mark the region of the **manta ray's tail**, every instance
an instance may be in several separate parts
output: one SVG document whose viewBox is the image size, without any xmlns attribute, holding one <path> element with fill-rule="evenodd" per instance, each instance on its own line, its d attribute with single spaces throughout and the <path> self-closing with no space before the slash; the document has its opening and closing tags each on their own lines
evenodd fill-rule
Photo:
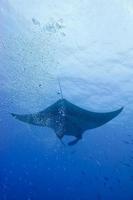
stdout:
<svg viewBox="0 0 133 200">
<path fill-rule="evenodd" d="M 60 78 L 59 77 L 57 78 L 59 87 L 61 98 L 62 100 L 63 98 L 63 93 L 61 85 Z"/>
</svg>

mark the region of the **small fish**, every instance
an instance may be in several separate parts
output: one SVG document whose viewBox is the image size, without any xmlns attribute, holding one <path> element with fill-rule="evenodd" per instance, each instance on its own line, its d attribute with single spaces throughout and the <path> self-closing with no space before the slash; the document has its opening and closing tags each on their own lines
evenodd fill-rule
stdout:
<svg viewBox="0 0 133 200">
<path fill-rule="evenodd" d="M 127 167 L 131 167 L 132 166 L 128 163 L 123 163 L 121 164 Z"/>
<path fill-rule="evenodd" d="M 32 17 L 32 21 L 34 25 L 36 25 L 40 26 L 40 23 L 37 19 L 33 18 Z"/>
<path fill-rule="evenodd" d="M 126 136 L 130 137 L 133 135 L 129 134 Z"/>
<path fill-rule="evenodd" d="M 130 142 L 125 140 L 124 139 L 123 143 L 128 144 L 130 144 Z"/>
</svg>

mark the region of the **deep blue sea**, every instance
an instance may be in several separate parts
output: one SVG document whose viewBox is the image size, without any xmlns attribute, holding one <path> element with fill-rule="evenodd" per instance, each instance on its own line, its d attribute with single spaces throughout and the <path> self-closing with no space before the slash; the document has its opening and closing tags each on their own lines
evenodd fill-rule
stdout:
<svg viewBox="0 0 133 200">
<path fill-rule="evenodd" d="M 132 0 L 65 0 L 48 0 L 0 0 L 0 200 L 133 200 L 133 4 Z M 20 114 L 40 112 L 57 101 L 59 98 L 58 76 L 60 79 L 64 98 L 76 105 L 86 110 L 97 112 L 110 112 L 118 109 L 123 106 L 124 110 L 114 119 L 103 126 L 84 132 L 83 139 L 73 146 L 63 146 L 52 129 L 27 124 L 13 118 L 10 113 L 16 113 Z M 66 144 L 71 137 L 65 136 L 63 140 Z"/>
</svg>

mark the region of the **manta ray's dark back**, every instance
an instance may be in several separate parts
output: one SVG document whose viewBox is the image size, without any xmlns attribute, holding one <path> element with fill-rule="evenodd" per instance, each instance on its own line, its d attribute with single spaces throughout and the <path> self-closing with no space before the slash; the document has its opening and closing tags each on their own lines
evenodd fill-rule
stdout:
<svg viewBox="0 0 133 200">
<path fill-rule="evenodd" d="M 76 142 L 80 139 L 82 138 L 82 134 L 87 130 L 89 129 L 93 129 L 101 126 L 108 122 L 117 116 L 123 109 L 123 107 L 115 111 L 111 112 L 104 113 L 100 113 L 88 111 L 77 106 L 71 103 L 65 99 L 60 99 L 55 103 L 44 110 L 40 112 L 33 114 L 20 115 L 11 113 L 17 119 L 27 123 L 39 126 L 46 126 L 52 128 L 60 139 L 65 135 L 71 135 L 76 137 L 77 138 Z M 71 143 L 69 144 L 74 144 L 75 142 L 75 141 Z"/>
</svg>

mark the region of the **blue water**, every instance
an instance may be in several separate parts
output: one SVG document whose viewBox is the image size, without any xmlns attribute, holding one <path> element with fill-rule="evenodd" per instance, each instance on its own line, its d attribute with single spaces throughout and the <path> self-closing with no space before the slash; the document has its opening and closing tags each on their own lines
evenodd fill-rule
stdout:
<svg viewBox="0 0 133 200">
<path fill-rule="evenodd" d="M 131 0 L 124 1 L 120 0 L 99 1 L 99 0 L 90 1 L 86 0 L 61 1 L 25 0 L 21 1 L 15 0 L 0 0 L 0 22 L 1 26 L 0 33 L 0 200 L 114 200 L 133 200 L 133 125 L 132 121 L 133 105 L 133 42 L 132 38 L 133 32 L 133 4 Z M 9 113 L 32 113 L 40 111 L 57 101 L 59 98 L 57 77 L 60 77 L 64 97 L 73 103 L 87 110 L 102 112 L 112 111 L 124 106 L 123 112 L 115 119 L 103 126 L 96 129 L 85 132 L 81 141 L 74 146 L 70 147 L 62 145 L 54 133 L 51 129 L 37 127 L 19 122 L 12 117 Z M 64 138 L 65 143 L 68 138 Z"/>
</svg>

